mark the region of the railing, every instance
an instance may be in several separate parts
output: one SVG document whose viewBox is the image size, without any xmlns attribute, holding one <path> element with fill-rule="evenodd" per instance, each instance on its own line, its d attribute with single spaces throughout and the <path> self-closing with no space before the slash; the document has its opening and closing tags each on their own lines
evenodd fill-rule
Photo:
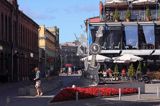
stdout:
<svg viewBox="0 0 160 106">
<path fill-rule="evenodd" d="M 146 10 L 145 9 L 143 10 L 131 10 L 131 17 L 130 21 L 146 21 L 145 16 L 146 18 L 146 12 L 145 14 Z M 109 22 L 114 22 L 113 16 L 114 12 L 115 11 L 107 11 L 105 16 L 105 20 Z M 157 13 L 158 14 L 156 9 L 154 10 L 150 10 L 151 12 L 151 21 L 154 21 L 158 19 Z M 118 21 L 125 21 L 125 15 L 127 10 L 121 10 L 119 11 L 120 17 L 119 16 L 120 20 Z"/>
</svg>

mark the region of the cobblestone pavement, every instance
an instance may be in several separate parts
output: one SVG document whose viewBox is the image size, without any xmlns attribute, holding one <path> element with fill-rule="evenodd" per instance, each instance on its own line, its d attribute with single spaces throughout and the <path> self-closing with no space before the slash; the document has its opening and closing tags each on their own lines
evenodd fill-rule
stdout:
<svg viewBox="0 0 160 106">
<path fill-rule="evenodd" d="M 18 96 L 18 88 L 23 87 L 21 86 L 26 86 L 28 83 L 28 85 L 32 83 L 28 82 L 20 82 L 18 83 L 11 83 L 5 84 L 0 87 L 0 106 L 47 106 L 49 101 L 61 88 L 61 87 L 57 88 L 52 91 L 47 93 L 40 97 L 30 96 Z M 79 76 L 60 76 L 62 77 L 57 77 L 59 78 L 54 80 L 56 81 L 57 80 L 61 80 L 63 84 L 63 86 L 62 87 L 71 86 L 73 82 L 79 78 Z"/>
<path fill-rule="evenodd" d="M 121 100 L 120 102 L 119 99 L 118 97 L 111 97 L 107 98 L 101 97 L 86 99 L 76 101 L 76 100 L 61 102 L 53 103 L 49 103 L 49 102 L 54 96 L 62 87 L 55 89 L 52 91 L 47 93 L 40 97 L 30 96 L 18 96 L 17 93 L 18 88 L 25 85 L 30 84 L 29 82 L 20 82 L 22 83 L 17 83 L 5 84 L 0 87 L 0 106 L 160 106 L 160 98 L 157 98 L 157 95 L 154 93 L 146 94 L 142 94 L 139 100 L 137 94 L 133 95 L 130 95 L 126 96 L 122 95 Z M 79 76 L 62 76 L 57 78 L 63 82 L 63 87 L 70 86 L 76 82 L 79 78 Z"/>
</svg>

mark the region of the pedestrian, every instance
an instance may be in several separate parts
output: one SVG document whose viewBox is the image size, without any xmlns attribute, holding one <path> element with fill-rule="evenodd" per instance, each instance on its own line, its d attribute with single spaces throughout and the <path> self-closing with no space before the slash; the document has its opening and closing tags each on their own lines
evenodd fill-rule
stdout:
<svg viewBox="0 0 160 106">
<path fill-rule="evenodd" d="M 35 82 L 35 86 L 37 95 L 35 96 L 42 96 L 43 94 L 41 84 L 40 71 L 38 67 L 34 67 L 36 68 L 34 70 L 36 74 L 34 80 Z"/>
</svg>

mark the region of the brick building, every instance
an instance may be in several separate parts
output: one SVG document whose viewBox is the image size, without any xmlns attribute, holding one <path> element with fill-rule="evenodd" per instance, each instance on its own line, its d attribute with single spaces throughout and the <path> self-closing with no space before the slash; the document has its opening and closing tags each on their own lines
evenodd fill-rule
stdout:
<svg viewBox="0 0 160 106">
<path fill-rule="evenodd" d="M 17 0 L 0 0 L 0 80 L 11 81 L 27 80 L 28 79 L 32 69 L 34 68 L 32 67 L 38 66 L 38 29 L 39 27 L 37 23 L 36 23 L 30 18 L 21 11 L 18 8 Z"/>
</svg>

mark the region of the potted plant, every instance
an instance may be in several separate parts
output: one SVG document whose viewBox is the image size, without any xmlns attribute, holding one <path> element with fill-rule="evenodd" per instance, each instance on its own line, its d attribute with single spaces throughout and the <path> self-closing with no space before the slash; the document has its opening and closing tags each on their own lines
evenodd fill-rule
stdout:
<svg viewBox="0 0 160 106">
<path fill-rule="evenodd" d="M 116 9 L 113 15 L 113 20 L 114 18 L 115 22 L 118 22 L 120 17 L 118 10 Z"/>
<path fill-rule="evenodd" d="M 114 72 L 113 73 L 116 81 L 117 80 L 118 80 L 119 71 L 118 70 L 118 65 L 116 64 L 114 68 Z"/>
<path fill-rule="evenodd" d="M 158 18 L 157 16 L 159 22 L 160 20 L 160 7 L 158 10 Z"/>
<path fill-rule="evenodd" d="M 135 75 L 135 70 L 133 66 L 133 65 L 132 63 L 129 67 L 128 71 L 128 75 L 131 81 L 132 81 Z"/>
<path fill-rule="evenodd" d="M 142 74 L 142 66 L 141 62 L 139 62 L 136 73 L 136 78 L 139 80 L 141 78 Z"/>
<path fill-rule="evenodd" d="M 151 19 L 151 12 L 148 6 L 146 9 L 146 15 L 145 13 L 146 17 L 146 21 L 150 21 Z"/>
<path fill-rule="evenodd" d="M 128 8 L 125 15 L 125 18 L 128 23 L 129 22 L 131 17 L 131 12 Z"/>
</svg>

